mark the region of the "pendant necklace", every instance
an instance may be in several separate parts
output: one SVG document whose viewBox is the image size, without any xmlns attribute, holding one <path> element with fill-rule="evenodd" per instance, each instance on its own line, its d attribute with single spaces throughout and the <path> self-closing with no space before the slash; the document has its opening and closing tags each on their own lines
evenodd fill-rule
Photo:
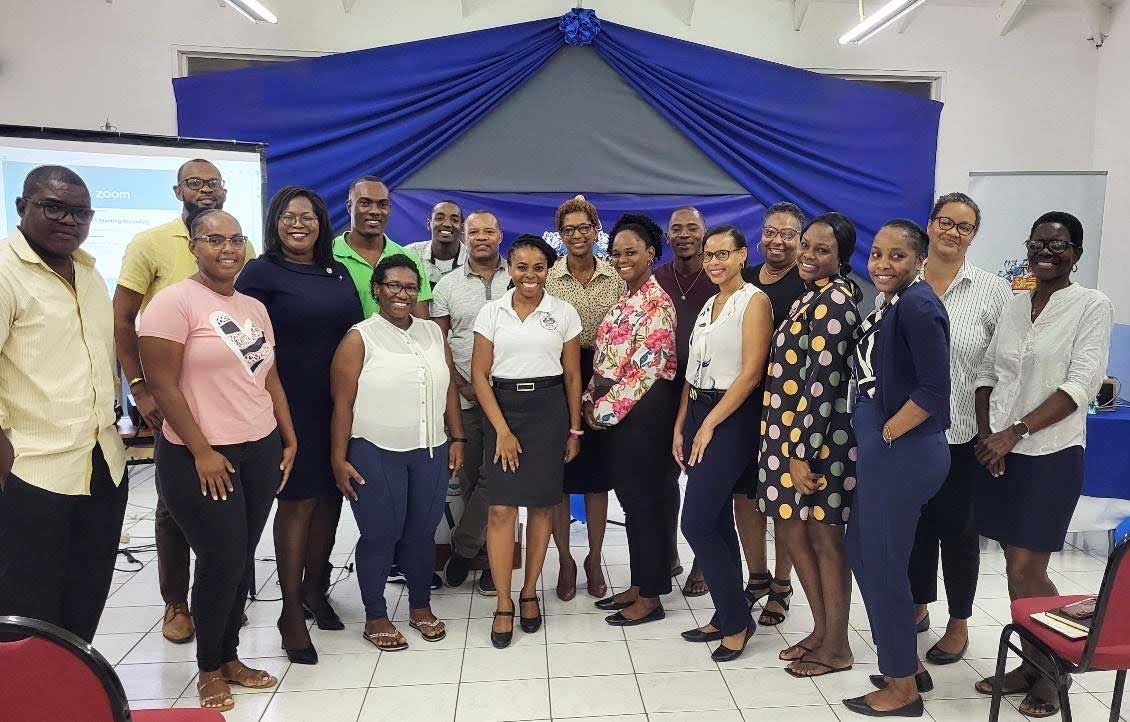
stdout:
<svg viewBox="0 0 1130 722">
<path fill-rule="evenodd" d="M 694 286 L 700 278 L 705 268 L 701 268 L 695 278 L 686 289 L 683 288 L 681 283 L 679 280 L 679 274 L 672 267 L 672 274 L 680 291 L 680 298 L 683 302 L 687 300 L 686 294 L 693 289 Z"/>
</svg>

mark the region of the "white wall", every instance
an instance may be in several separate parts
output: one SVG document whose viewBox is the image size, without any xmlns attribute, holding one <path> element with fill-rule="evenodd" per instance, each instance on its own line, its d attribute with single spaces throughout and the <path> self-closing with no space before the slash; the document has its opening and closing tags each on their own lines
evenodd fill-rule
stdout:
<svg viewBox="0 0 1130 722">
<path fill-rule="evenodd" d="M 1113 299 L 1116 311 L 1116 322 L 1130 324 L 1130 285 L 1125 274 L 1130 265 L 1130 244 L 1126 238 L 1130 224 L 1130 98 L 1130 2 L 1123 2 L 1115 11 L 1110 35 L 1100 52 L 1095 121 L 1094 168 L 1109 170 L 1104 227 L 1104 237 L 1099 275 L 1099 287 Z"/>
</svg>

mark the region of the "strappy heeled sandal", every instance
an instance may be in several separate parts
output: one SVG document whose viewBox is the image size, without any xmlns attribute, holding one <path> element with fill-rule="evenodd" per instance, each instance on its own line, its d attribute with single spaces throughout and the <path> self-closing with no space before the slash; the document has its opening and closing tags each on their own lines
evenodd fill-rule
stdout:
<svg viewBox="0 0 1130 722">
<path fill-rule="evenodd" d="M 783 622 L 786 618 L 794 591 L 790 580 L 783 580 L 775 578 L 771 581 L 778 586 L 788 586 L 787 590 L 783 592 L 771 589 L 768 594 L 758 621 L 762 626 L 776 626 Z M 767 604 L 777 603 L 785 612 L 780 612 L 768 609 Z"/>
</svg>

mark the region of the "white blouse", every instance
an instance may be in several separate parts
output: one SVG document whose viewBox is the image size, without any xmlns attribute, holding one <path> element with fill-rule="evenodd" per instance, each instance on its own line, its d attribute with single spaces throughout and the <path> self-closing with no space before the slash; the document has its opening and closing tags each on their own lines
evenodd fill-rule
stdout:
<svg viewBox="0 0 1130 722">
<path fill-rule="evenodd" d="M 706 390 L 727 390 L 741 371 L 742 353 L 742 333 L 745 311 L 751 299 L 764 292 L 751 283 L 746 283 L 727 299 L 717 318 L 712 323 L 711 318 L 717 294 L 708 300 L 698 314 L 690 337 L 686 381 L 695 387 Z"/>
<path fill-rule="evenodd" d="M 365 354 L 354 407 L 352 436 L 366 439 L 380 448 L 391 451 L 431 450 L 445 442 L 444 417 L 450 374 L 445 355 L 443 334 L 435 322 L 413 318 L 408 330 L 401 329 L 376 314 L 354 326 L 364 340 Z"/>
<path fill-rule="evenodd" d="M 1068 417 L 1019 441 L 1012 451 L 1026 455 L 1047 455 L 1074 446 L 1085 446 L 1088 405 L 1096 396 L 1106 372 L 1113 319 L 1113 305 L 1107 296 L 1097 290 L 1082 287 L 1076 283 L 1054 293 L 1035 322 L 1031 321 L 1031 293 L 1024 293 L 1010 299 L 1005 306 L 976 378 L 975 387 L 993 387 L 990 405 L 990 427 L 995 432 L 1007 428 L 1040 405 L 1056 390 L 1062 390 L 1074 400 L 1077 408 Z"/>
<path fill-rule="evenodd" d="M 582 328 L 579 314 L 571 304 L 546 292 L 538 306 L 522 321 L 513 307 L 513 296 L 516 290 L 511 289 L 498 299 L 487 303 L 480 311 L 474 325 L 474 333 L 482 336 L 493 343 L 493 363 L 490 376 L 497 379 L 518 380 L 562 375 L 563 371 L 561 363 L 562 348 L 565 343 L 579 336 Z"/>
</svg>

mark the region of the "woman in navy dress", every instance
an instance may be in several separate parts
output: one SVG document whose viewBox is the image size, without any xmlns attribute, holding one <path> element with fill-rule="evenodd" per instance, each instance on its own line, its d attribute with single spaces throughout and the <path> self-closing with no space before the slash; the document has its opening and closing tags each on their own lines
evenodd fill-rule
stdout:
<svg viewBox="0 0 1130 722">
<path fill-rule="evenodd" d="M 283 606 L 278 625 L 288 657 L 294 662 L 312 664 L 318 660 L 305 623 L 305 613 L 313 615 L 320 629 L 344 629 L 327 598 L 331 567 L 329 563 L 342 503 L 330 465 L 330 365 L 337 346 L 353 324 L 362 321 L 361 302 L 347 269 L 333 258 L 331 225 L 325 203 L 316 193 L 298 186 L 286 186 L 270 202 L 264 230 L 264 255 L 247 264 L 237 281 L 237 290 L 260 300 L 266 307 L 276 334 L 276 354 L 279 377 L 289 401 L 299 446 L 289 482 L 280 494 L 274 525 L 274 539 Z"/>
</svg>

